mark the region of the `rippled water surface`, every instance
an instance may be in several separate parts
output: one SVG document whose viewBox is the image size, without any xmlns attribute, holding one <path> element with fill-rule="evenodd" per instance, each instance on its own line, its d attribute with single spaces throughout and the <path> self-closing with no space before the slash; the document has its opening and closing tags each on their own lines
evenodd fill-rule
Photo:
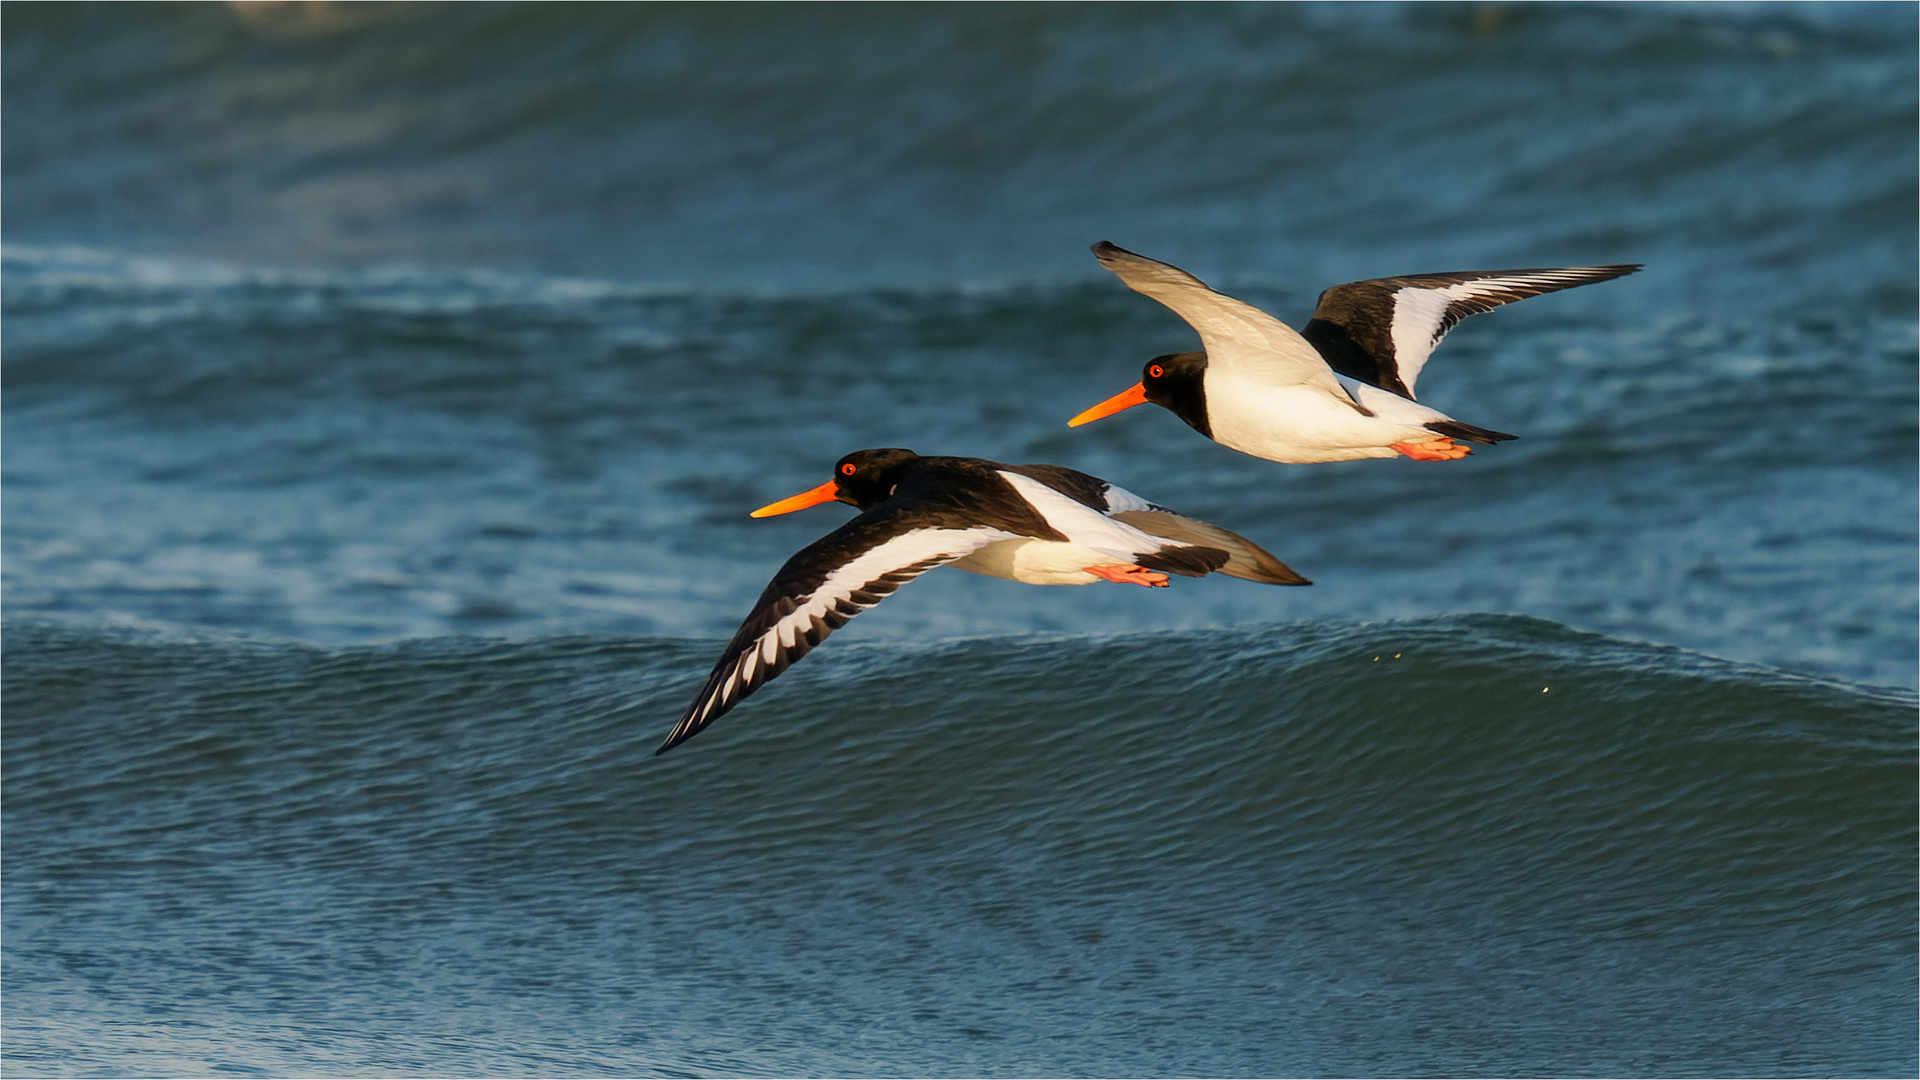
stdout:
<svg viewBox="0 0 1920 1080">
<path fill-rule="evenodd" d="M 379 1074 L 1312 1075 L 1912 1075 L 1916 1062 L 1916 19 L 1911 6 L 7 6 L 4 48 L 4 488 L 4 1068 L 15 1075 Z M 886 445 L 1079 468 L 1258 540 L 1316 583 L 1282 590 L 1216 577 L 1164 589 L 1042 589 L 938 570 L 904 589 L 692 743 L 649 756 L 780 560 L 849 516 L 842 506 L 756 522 L 746 510 L 818 483 L 843 452 Z M 1425 270 L 1643 262 L 1642 274 L 1507 307 L 1456 329 L 1421 379 L 1424 401 L 1520 438 L 1452 464 L 1372 461 L 1292 468 L 1232 454 L 1155 409 L 1069 431 L 1065 418 L 1131 383 L 1147 355 L 1193 347 L 1184 324 L 1100 271 L 1085 248 L 1101 238 L 1171 261 L 1298 324 L 1327 284 Z"/>
</svg>

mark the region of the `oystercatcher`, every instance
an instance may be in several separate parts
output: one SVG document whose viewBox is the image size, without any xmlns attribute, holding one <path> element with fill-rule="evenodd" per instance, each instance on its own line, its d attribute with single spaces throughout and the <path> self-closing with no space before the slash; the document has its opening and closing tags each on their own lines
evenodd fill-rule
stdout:
<svg viewBox="0 0 1920 1080">
<path fill-rule="evenodd" d="M 1129 287 L 1168 306 L 1199 333 L 1204 350 L 1156 356 L 1144 366 L 1142 382 L 1069 420 L 1075 427 L 1143 403 L 1160 404 L 1215 442 L 1257 457 L 1288 463 L 1313 463 L 1401 455 L 1421 461 L 1455 460 L 1472 452 L 1455 440 L 1489 444 L 1518 437 L 1458 421 L 1415 400 L 1414 383 L 1432 351 L 1460 319 L 1527 297 L 1615 278 L 1638 271 L 1639 264 L 1523 270 L 1453 272 L 1374 279 L 1335 286 L 1322 293 L 1312 318 L 1299 333 L 1265 312 L 1215 291 L 1178 268 L 1103 242 L 1091 248 L 1101 263 Z"/>
<path fill-rule="evenodd" d="M 1103 581 L 1164 588 L 1170 574 L 1199 577 L 1215 571 L 1257 582 L 1288 585 L 1310 584 L 1261 547 L 1227 530 L 1176 514 L 1096 477 L 1053 465 L 1009 465 L 975 458 L 919 456 L 908 449 L 859 450 L 838 461 L 832 481 L 754 512 L 754 517 L 774 516 L 830 501 L 849 503 L 863 512 L 797 553 L 777 572 L 727 646 L 695 699 L 656 753 L 663 753 L 689 738 L 782 671 L 841 626 L 915 577 L 941 564 L 1036 585 L 1083 585 Z"/>
</svg>

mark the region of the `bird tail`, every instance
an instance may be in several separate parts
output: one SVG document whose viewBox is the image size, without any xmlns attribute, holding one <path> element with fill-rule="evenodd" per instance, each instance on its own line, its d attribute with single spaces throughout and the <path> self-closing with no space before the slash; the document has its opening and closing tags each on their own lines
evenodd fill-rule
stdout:
<svg viewBox="0 0 1920 1080">
<path fill-rule="evenodd" d="M 1517 435 L 1499 432 L 1454 420 L 1427 422 L 1425 428 L 1451 438 L 1489 445 L 1519 438 Z"/>
<path fill-rule="evenodd" d="M 1200 546 L 1168 545 L 1151 552 L 1136 553 L 1133 557 L 1135 563 L 1148 569 L 1190 577 L 1203 577 L 1221 568 L 1230 559 L 1227 551 L 1212 547 Z"/>
<path fill-rule="evenodd" d="M 1186 544 L 1219 549 L 1227 552 L 1228 560 L 1217 568 L 1218 572 L 1246 580 L 1277 585 L 1310 585 L 1311 581 L 1300 575 L 1263 548 L 1251 541 L 1228 530 L 1165 510 L 1134 510 L 1115 513 L 1114 518 L 1152 535 Z"/>
</svg>

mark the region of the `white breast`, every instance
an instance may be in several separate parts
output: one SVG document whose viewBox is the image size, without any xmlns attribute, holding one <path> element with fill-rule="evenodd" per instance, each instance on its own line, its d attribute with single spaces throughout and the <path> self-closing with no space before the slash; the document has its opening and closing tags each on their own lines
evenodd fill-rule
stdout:
<svg viewBox="0 0 1920 1080">
<path fill-rule="evenodd" d="M 1274 386 L 1216 377 L 1209 371 L 1206 384 L 1207 414 L 1214 441 L 1255 456 L 1284 463 L 1310 463 L 1397 456 L 1389 447 L 1396 442 L 1431 440 L 1435 435 L 1420 425 L 1431 419 L 1446 419 L 1442 413 L 1369 387 L 1361 400 L 1371 408 L 1368 397 L 1381 394 L 1400 403 L 1369 416 L 1312 385 Z M 1340 376 L 1341 384 L 1350 388 L 1360 385 Z"/>
</svg>

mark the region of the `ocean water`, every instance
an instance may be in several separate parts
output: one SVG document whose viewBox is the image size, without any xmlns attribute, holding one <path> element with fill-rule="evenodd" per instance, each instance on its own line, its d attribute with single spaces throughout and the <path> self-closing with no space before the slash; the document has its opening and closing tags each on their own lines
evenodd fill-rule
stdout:
<svg viewBox="0 0 1920 1080">
<path fill-rule="evenodd" d="M 689 6 L 7 5 L 0 84 L 4 747 L 0 1063 L 12 1075 L 1912 1075 L 1917 1068 L 1916 601 L 1916 15 L 1911 5 Z M 887 446 L 1076 467 L 1257 540 L 1316 583 L 1282 590 L 1215 576 L 1166 589 L 1040 589 L 939 570 L 903 589 L 689 744 L 650 756 L 774 568 L 851 513 L 838 505 L 759 522 L 747 510 L 816 484 L 847 450 Z M 1642 274 L 1504 307 L 1454 330 L 1423 377 L 1424 401 L 1521 438 L 1456 462 L 1277 466 L 1217 448 L 1159 409 L 1068 430 L 1064 419 L 1131 383 L 1147 355 L 1193 347 L 1185 324 L 1100 271 L 1085 248 L 1103 238 L 1175 263 L 1298 324 L 1327 284 L 1416 271 L 1641 262 Z"/>
</svg>

